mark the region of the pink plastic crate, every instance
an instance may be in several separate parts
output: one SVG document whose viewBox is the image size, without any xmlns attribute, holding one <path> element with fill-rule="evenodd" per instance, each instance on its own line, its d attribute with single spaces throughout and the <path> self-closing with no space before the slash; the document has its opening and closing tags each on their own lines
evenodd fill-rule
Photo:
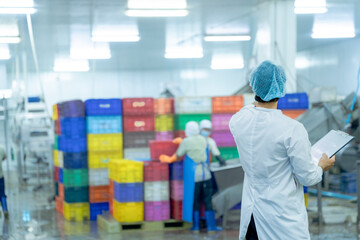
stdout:
<svg viewBox="0 0 360 240">
<path fill-rule="evenodd" d="M 156 132 L 156 135 L 155 140 L 159 141 L 163 141 L 172 140 L 174 139 L 174 133 L 171 131 L 167 131 L 169 132 Z"/>
<path fill-rule="evenodd" d="M 229 129 L 229 122 L 233 114 L 213 114 L 212 116 L 212 120 L 213 130 L 216 131 L 228 131 Z"/>
<path fill-rule="evenodd" d="M 159 201 L 157 202 L 145 202 L 144 208 L 145 214 L 145 221 L 160 221 L 169 220 L 170 218 L 170 201 Z"/>
<path fill-rule="evenodd" d="M 230 131 L 230 130 L 228 131 L 215 131 L 212 133 L 212 137 L 215 141 L 218 147 L 229 147 L 236 146 L 236 144 L 232 135 Z"/>
<path fill-rule="evenodd" d="M 182 180 L 175 180 L 170 182 L 170 198 L 176 200 L 183 200 L 183 197 L 184 185 Z"/>
</svg>

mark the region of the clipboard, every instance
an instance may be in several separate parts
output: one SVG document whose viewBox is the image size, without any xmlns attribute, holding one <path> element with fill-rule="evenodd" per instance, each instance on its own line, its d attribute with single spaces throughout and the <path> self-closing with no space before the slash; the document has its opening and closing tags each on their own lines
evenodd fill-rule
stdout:
<svg viewBox="0 0 360 240">
<path fill-rule="evenodd" d="M 344 132 L 332 130 L 328 133 L 313 145 L 311 149 L 311 153 L 313 161 L 315 161 L 317 165 L 319 161 L 322 156 L 323 153 L 328 154 L 326 155 L 330 158 L 332 157 L 344 147 L 354 139 L 354 137 Z"/>
</svg>

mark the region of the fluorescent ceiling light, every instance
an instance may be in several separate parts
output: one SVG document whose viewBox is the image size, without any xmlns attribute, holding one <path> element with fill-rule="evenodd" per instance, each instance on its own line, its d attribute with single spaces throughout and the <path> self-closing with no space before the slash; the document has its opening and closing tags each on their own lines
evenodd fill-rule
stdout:
<svg viewBox="0 0 360 240">
<path fill-rule="evenodd" d="M 295 14 L 322 14 L 327 12 L 329 10 L 325 7 L 320 7 L 322 8 L 295 8 L 294 10 Z"/>
<path fill-rule="evenodd" d="M 326 4 L 326 0 L 295 0 L 294 7 L 294 12 L 297 14 L 319 14 L 326 13 L 328 9 L 327 10 Z"/>
<path fill-rule="evenodd" d="M 244 67 L 244 62 L 243 58 L 241 54 L 230 54 L 228 55 L 213 55 L 211 63 L 211 69 L 216 70 L 239 69 L 243 69 Z"/>
<path fill-rule="evenodd" d="M 251 37 L 247 35 L 209 35 L 204 37 L 204 40 L 208 42 L 226 42 L 243 41 L 247 41 L 251 40 Z"/>
<path fill-rule="evenodd" d="M 187 7 L 187 1 L 185 0 L 137 0 L 128 0 L 128 8 L 131 9 L 186 9 Z"/>
<path fill-rule="evenodd" d="M 356 35 L 354 31 L 350 31 L 348 32 L 344 31 L 340 31 L 336 32 L 337 31 L 332 31 L 330 28 L 329 31 L 315 32 L 312 33 L 311 37 L 315 39 L 328 39 L 345 38 L 354 38 Z"/>
<path fill-rule="evenodd" d="M 111 58 L 111 54 L 110 49 L 100 49 L 102 48 L 97 49 L 79 48 L 71 48 L 70 53 L 70 58 L 73 59 L 109 59 Z"/>
<path fill-rule="evenodd" d="M 88 60 L 76 60 L 64 58 L 57 58 L 59 59 L 55 59 L 54 69 L 52 69 L 56 72 L 86 72 L 90 70 L 89 64 Z"/>
<path fill-rule="evenodd" d="M 177 59 L 196 58 L 203 58 L 203 49 L 201 48 L 192 48 L 188 47 L 184 48 L 180 47 L 178 48 L 170 49 L 166 50 L 164 57 L 168 59 Z"/>
<path fill-rule="evenodd" d="M 0 44 L 0 60 L 7 60 L 11 58 L 10 52 L 8 44 Z"/>
<path fill-rule="evenodd" d="M 183 17 L 188 15 L 188 10 L 127 10 L 126 13 L 127 16 L 132 17 Z"/>
<path fill-rule="evenodd" d="M 131 36 L 113 35 L 93 35 L 92 37 L 92 41 L 95 42 L 136 42 L 140 41 L 140 36 Z"/>
<path fill-rule="evenodd" d="M 16 7 L 12 8 L 1 8 L 0 6 L 0 14 L 32 14 L 36 13 L 36 9 L 34 8 L 14 8 Z"/>
<path fill-rule="evenodd" d="M 20 37 L 10 37 L 0 36 L 0 43 L 20 43 L 21 39 Z"/>
<path fill-rule="evenodd" d="M 295 67 L 298 69 L 304 69 L 310 67 L 310 63 L 309 59 L 308 59 L 305 57 L 296 57 L 295 63 Z"/>
<path fill-rule="evenodd" d="M 0 7 L 6 7 L 25 8 L 29 8 L 34 7 L 34 1 L 32 0 L 0 0 Z"/>
</svg>

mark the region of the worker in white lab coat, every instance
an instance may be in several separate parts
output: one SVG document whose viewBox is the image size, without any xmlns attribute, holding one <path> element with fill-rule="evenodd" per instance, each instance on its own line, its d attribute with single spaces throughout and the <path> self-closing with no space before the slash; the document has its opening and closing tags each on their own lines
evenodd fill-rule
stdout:
<svg viewBox="0 0 360 240">
<path fill-rule="evenodd" d="M 245 239 L 250 240 L 254 239 L 269 240 L 310 239 L 307 213 L 305 208 L 303 186 L 315 185 L 321 181 L 323 172 L 329 170 L 334 164 L 335 158 L 330 159 L 324 154 L 317 164 L 310 155 L 311 147 L 306 130 L 302 124 L 282 114 L 277 108 L 278 99 L 285 95 L 285 88 L 286 77 L 282 68 L 266 60 L 254 70 L 251 75 L 250 84 L 256 96 L 253 104 L 244 107 L 232 117 L 229 126 L 237 145 L 240 160 L 245 173 L 239 239 Z"/>
</svg>

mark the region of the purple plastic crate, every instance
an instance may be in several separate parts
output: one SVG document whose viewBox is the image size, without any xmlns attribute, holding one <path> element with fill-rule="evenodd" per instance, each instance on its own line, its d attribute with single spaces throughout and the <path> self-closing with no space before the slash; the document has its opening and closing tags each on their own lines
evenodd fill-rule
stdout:
<svg viewBox="0 0 360 240">
<path fill-rule="evenodd" d="M 184 185 L 182 180 L 173 180 L 175 181 L 170 181 L 170 198 L 176 200 L 183 200 L 183 197 Z"/>
<path fill-rule="evenodd" d="M 63 169 L 61 168 L 59 168 L 59 182 L 62 183 L 63 183 Z"/>
<path fill-rule="evenodd" d="M 144 184 L 142 183 L 120 183 L 114 182 L 114 199 L 119 202 L 142 202 L 144 198 Z"/>
<path fill-rule="evenodd" d="M 309 104 L 308 97 L 306 93 L 293 93 L 291 94 L 287 94 L 282 98 L 279 99 L 278 104 L 278 109 L 307 109 L 309 108 Z"/>
<path fill-rule="evenodd" d="M 145 202 L 144 205 L 144 210 L 145 216 L 144 214 L 145 221 L 160 221 L 169 220 L 170 218 L 170 201 L 159 201 L 157 202 Z"/>
<path fill-rule="evenodd" d="M 233 114 L 213 114 L 212 117 L 212 122 L 213 130 L 216 131 L 224 131 L 229 130 L 229 122 Z"/>
<path fill-rule="evenodd" d="M 168 131 L 166 132 L 155 132 L 155 140 L 158 141 L 163 141 L 172 140 L 174 139 L 174 135 L 173 131 Z"/>
<path fill-rule="evenodd" d="M 58 145 L 59 150 L 65 152 L 69 153 L 73 153 L 86 152 L 87 150 L 87 139 L 85 138 L 67 138 L 63 136 L 59 136 L 58 140 L 59 142 L 59 147 Z"/>
<path fill-rule="evenodd" d="M 60 121 L 61 135 L 62 135 L 68 138 L 86 138 L 86 122 L 85 117 L 78 117 L 76 118 L 61 118 Z"/>
<path fill-rule="evenodd" d="M 95 221 L 97 220 L 97 216 L 102 214 L 103 212 L 108 211 L 109 211 L 109 203 L 107 202 L 103 202 L 105 203 L 90 203 L 90 219 L 91 221 Z"/>
<path fill-rule="evenodd" d="M 88 152 L 81 152 L 79 153 L 63 153 L 63 157 L 64 167 L 66 169 L 79 169 L 88 168 L 87 153 Z"/>
<path fill-rule="evenodd" d="M 122 103 L 121 99 L 90 99 L 86 101 L 85 100 L 86 115 L 89 116 L 105 116 L 122 115 Z"/>
<path fill-rule="evenodd" d="M 215 141 L 218 147 L 229 147 L 236 146 L 235 140 L 234 139 L 230 131 L 215 131 L 212 133 L 212 137 Z"/>
<path fill-rule="evenodd" d="M 59 117 L 67 118 L 80 117 L 85 117 L 85 107 L 83 101 L 79 100 L 74 100 L 70 101 L 62 102 L 58 104 L 58 109 Z"/>
<path fill-rule="evenodd" d="M 175 162 L 169 165 L 169 172 L 170 180 L 183 180 L 183 161 L 179 161 L 181 162 Z"/>
</svg>

